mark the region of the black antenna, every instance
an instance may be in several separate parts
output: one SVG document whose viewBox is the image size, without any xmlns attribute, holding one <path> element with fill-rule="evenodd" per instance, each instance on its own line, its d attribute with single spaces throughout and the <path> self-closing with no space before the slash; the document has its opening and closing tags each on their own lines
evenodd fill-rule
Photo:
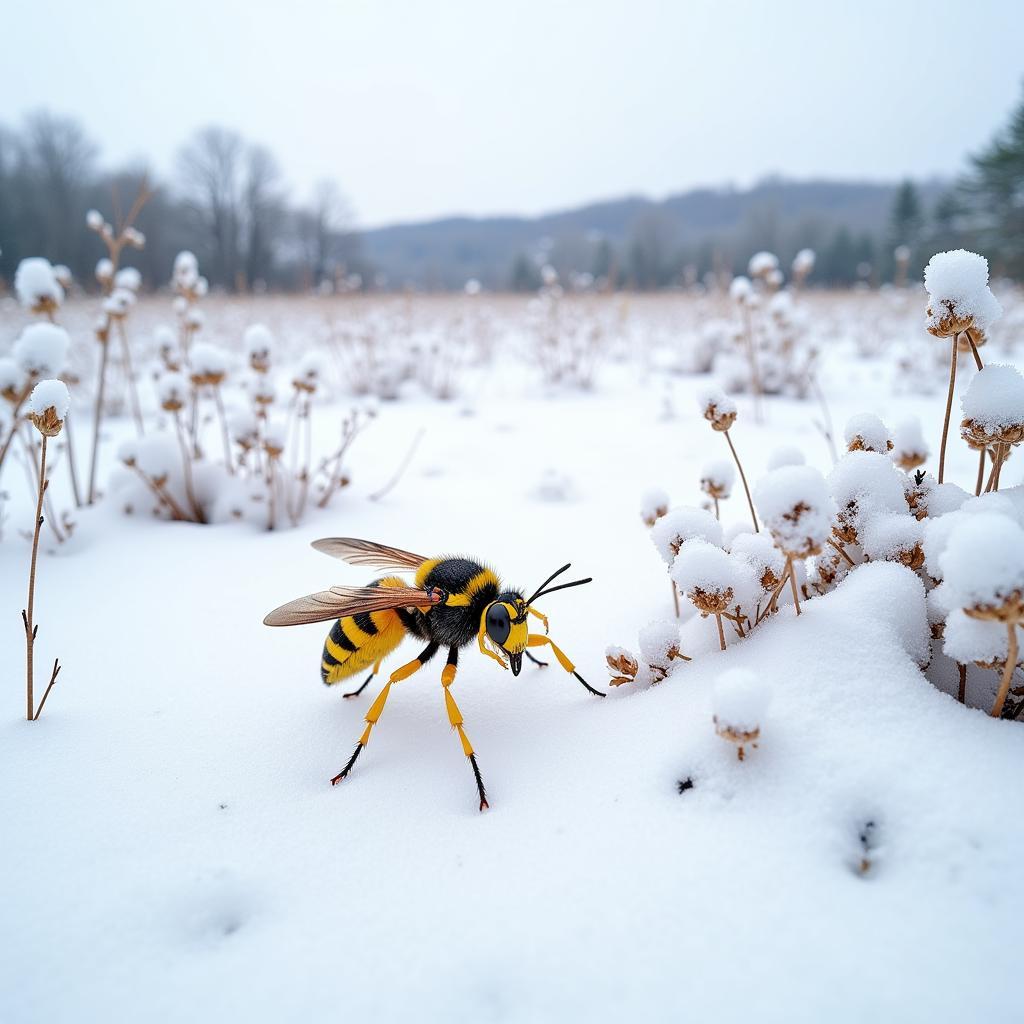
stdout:
<svg viewBox="0 0 1024 1024">
<path fill-rule="evenodd" d="M 545 580 L 534 594 L 525 602 L 528 607 L 535 601 L 541 597 L 557 591 L 586 584 L 592 582 L 591 577 L 567 583 L 564 583 L 557 586 L 545 589 L 550 582 L 570 568 L 571 563 L 567 563 Z"/>
</svg>

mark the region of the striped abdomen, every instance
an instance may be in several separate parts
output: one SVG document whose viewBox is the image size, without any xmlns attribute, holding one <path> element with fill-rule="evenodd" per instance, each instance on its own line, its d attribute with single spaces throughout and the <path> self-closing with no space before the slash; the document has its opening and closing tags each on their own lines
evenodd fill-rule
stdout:
<svg viewBox="0 0 1024 1024">
<path fill-rule="evenodd" d="M 324 645 L 321 668 L 321 677 L 324 684 L 331 685 L 374 666 L 398 647 L 408 630 L 415 627 L 415 612 L 400 609 L 358 614 L 341 618 L 334 623 Z M 409 586 L 406 582 L 396 577 L 387 577 L 373 582 L 370 586 Z"/>
</svg>

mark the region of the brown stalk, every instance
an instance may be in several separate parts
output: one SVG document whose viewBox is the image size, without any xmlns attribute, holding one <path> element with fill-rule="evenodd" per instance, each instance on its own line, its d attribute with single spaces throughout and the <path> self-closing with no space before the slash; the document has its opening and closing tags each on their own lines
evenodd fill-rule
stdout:
<svg viewBox="0 0 1024 1024">
<path fill-rule="evenodd" d="M 759 533 L 759 527 L 751 496 L 743 468 L 731 439 L 729 430 L 723 432 L 737 466 L 748 503 L 748 505 L 756 533 Z"/>
<path fill-rule="evenodd" d="M 12 410 L 12 422 L 2 447 L 0 447 L 0 468 L 1 468 L 20 425 L 19 413 L 31 390 L 31 384 L 25 386 L 26 387 L 15 403 Z"/>
<path fill-rule="evenodd" d="M 34 704 L 34 643 L 39 628 L 34 623 L 34 600 L 39 541 L 43 519 L 43 509 L 44 495 L 47 489 L 46 469 L 47 435 L 43 433 L 41 446 L 39 472 L 39 481 L 29 577 L 27 607 L 22 613 L 26 639 L 26 717 L 29 722 L 38 718 Z M 59 670 L 55 661 L 54 672 L 46 692 L 48 693 Z"/>
<path fill-rule="evenodd" d="M 787 568 L 797 616 L 801 615 L 801 611 L 796 581 L 792 563 L 792 555 L 787 558 Z"/>
<path fill-rule="evenodd" d="M 1000 718 L 1017 662 L 1018 652 L 1018 644 L 1016 632 L 1017 624 L 1010 621 L 1007 625 L 1008 633 L 1008 650 L 1005 664 L 995 702 L 990 713 L 991 717 Z"/>
<path fill-rule="evenodd" d="M 979 371 L 983 369 L 983 363 L 973 337 L 971 328 L 965 332 L 968 339 L 970 346 L 977 368 Z"/>
<path fill-rule="evenodd" d="M 721 613 L 715 613 L 720 643 L 720 649 L 725 652 L 726 649 L 726 644 Z"/>
<path fill-rule="evenodd" d="M 844 558 L 851 567 L 855 567 L 855 563 L 846 551 L 844 547 L 840 544 L 829 538 L 826 542 Z"/>
<path fill-rule="evenodd" d="M 939 470 L 937 480 L 940 484 L 944 482 L 944 466 L 950 420 L 954 393 L 958 354 L 957 335 L 952 336 L 949 386 L 940 449 Z"/>
<path fill-rule="evenodd" d="M 43 697 L 36 710 L 32 720 L 34 721 L 38 720 L 42 712 L 43 708 L 60 672 L 61 668 L 58 659 L 55 658 L 54 664 L 49 682 L 44 692 Z"/>
<path fill-rule="evenodd" d="M 962 663 L 958 663 L 959 678 L 958 693 L 958 700 L 961 704 L 965 703 L 966 698 L 967 666 Z"/>
<path fill-rule="evenodd" d="M 675 614 L 676 618 L 678 619 L 680 615 L 680 609 L 679 594 L 674 580 L 670 579 L 672 590 Z"/>
<path fill-rule="evenodd" d="M 130 344 L 124 324 L 124 318 L 120 316 L 117 320 L 118 333 L 122 344 L 125 371 L 128 378 L 130 395 L 133 413 L 139 435 L 144 435 L 144 426 L 131 357 Z"/>
<path fill-rule="evenodd" d="M 979 463 L 976 483 L 975 496 L 980 496 L 984 479 L 984 473 L 986 461 L 986 457 L 987 449 L 983 447 L 980 451 L 979 459 Z"/>
<path fill-rule="evenodd" d="M 99 439 L 103 410 L 106 381 L 106 373 L 109 355 L 109 338 L 101 343 L 103 348 L 100 362 L 99 379 L 94 412 L 94 417 L 87 504 L 91 506 L 94 502 L 96 494 L 95 490 L 99 443 Z"/>
</svg>

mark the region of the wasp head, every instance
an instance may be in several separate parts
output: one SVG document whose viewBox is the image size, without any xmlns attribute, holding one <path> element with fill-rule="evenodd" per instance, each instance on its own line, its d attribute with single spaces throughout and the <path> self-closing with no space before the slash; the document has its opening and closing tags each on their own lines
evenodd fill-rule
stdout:
<svg viewBox="0 0 1024 1024">
<path fill-rule="evenodd" d="M 526 648 L 528 636 L 527 615 L 527 606 L 521 593 L 514 591 L 507 591 L 500 594 L 485 610 L 485 627 L 488 638 L 508 657 L 510 667 L 514 675 L 518 675 L 521 669 L 523 653 Z"/>
</svg>

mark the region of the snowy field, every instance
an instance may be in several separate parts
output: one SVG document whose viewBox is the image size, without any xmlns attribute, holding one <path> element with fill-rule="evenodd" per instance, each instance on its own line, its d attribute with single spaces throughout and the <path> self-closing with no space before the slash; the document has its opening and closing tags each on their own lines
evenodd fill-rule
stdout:
<svg viewBox="0 0 1024 1024">
<path fill-rule="evenodd" d="M 783 446 L 799 448 L 810 467 L 832 471 L 824 398 L 840 455 L 849 416 L 875 412 L 890 428 L 917 416 L 934 473 L 946 395 L 949 343 L 924 332 L 924 290 L 901 292 L 797 296 L 791 348 L 778 346 L 763 322 L 761 382 L 776 392 L 756 402 L 744 373 L 741 316 L 727 297 L 579 298 L 538 306 L 513 298 L 207 300 L 202 336 L 227 352 L 229 380 L 245 362 L 244 328 L 266 323 L 284 379 L 313 352 L 323 359 L 310 421 L 313 452 L 334 450 L 341 420 L 354 406 L 374 411 L 345 457 L 347 480 L 328 506 L 266 531 L 266 505 L 229 489 L 210 498 L 212 525 L 153 518 L 150 497 L 116 456 L 137 436 L 121 366 L 112 378 L 113 414 L 103 421 L 98 504 L 75 510 L 62 446 L 56 446 L 51 501 L 75 523 L 61 544 L 43 527 L 36 606 L 38 692 L 58 655 L 63 668 L 38 722 L 24 722 L 22 622 L 34 501 L 23 453 L 5 466 L 0 568 L 0 638 L 6 681 L 0 727 L 0 1021 L 423 1020 L 1019 1021 L 1016 975 L 1024 900 L 1016 883 L 1024 841 L 1017 796 L 1024 759 L 1024 725 L 988 717 L 1000 672 L 969 666 L 964 704 L 957 701 L 957 669 L 930 637 L 921 574 L 882 558 L 857 567 L 835 589 L 804 601 L 800 618 L 784 592 L 778 613 L 722 653 L 715 624 L 682 598 L 681 662 L 666 681 L 610 687 L 604 652 L 612 643 L 633 649 L 642 626 L 675 617 L 666 569 L 639 514 L 643 493 L 660 486 L 675 504 L 702 504 L 701 471 L 730 452 L 703 417 L 700 394 L 713 380 L 735 395 L 739 415 L 730 434 L 753 486 Z M 530 590 L 566 561 L 594 584 L 545 598 L 552 637 L 607 699 L 593 697 L 555 663 L 513 676 L 468 647 L 454 689 L 487 786 L 490 810 L 479 814 L 472 774 L 445 713 L 441 657 L 395 688 L 353 775 L 334 789 L 327 783 L 349 757 L 379 683 L 351 701 L 318 680 L 325 625 L 272 631 L 261 618 L 282 601 L 337 583 L 366 583 L 374 572 L 329 560 L 308 545 L 331 534 L 368 538 L 431 555 L 459 552 L 487 561 L 509 582 Z M 742 761 L 713 725 L 715 680 L 730 668 L 749 669 L 770 695 L 757 744 Z M 72 389 L 79 474 L 86 472 L 98 347 L 89 335 L 96 304 L 79 298 L 61 309 L 81 383 Z M 151 378 L 163 320 L 174 326 L 167 297 L 142 300 L 130 316 L 147 437 L 169 422 Z M 1022 297 L 1002 289 L 1004 316 L 981 351 L 987 361 L 1024 365 Z M 956 406 L 945 476 L 973 494 L 978 458 L 959 438 Z M 1020 517 L 1024 455 L 1001 472 L 1006 510 Z M 0 356 L 32 318 L 9 300 L 0 314 Z M 199 417 L 207 462 L 222 460 L 218 419 L 209 403 Z M 749 516 L 738 482 L 720 508 L 727 534 Z M 976 372 L 969 352 L 959 362 L 960 395 Z M 409 639 L 388 667 L 418 653 Z"/>
</svg>

